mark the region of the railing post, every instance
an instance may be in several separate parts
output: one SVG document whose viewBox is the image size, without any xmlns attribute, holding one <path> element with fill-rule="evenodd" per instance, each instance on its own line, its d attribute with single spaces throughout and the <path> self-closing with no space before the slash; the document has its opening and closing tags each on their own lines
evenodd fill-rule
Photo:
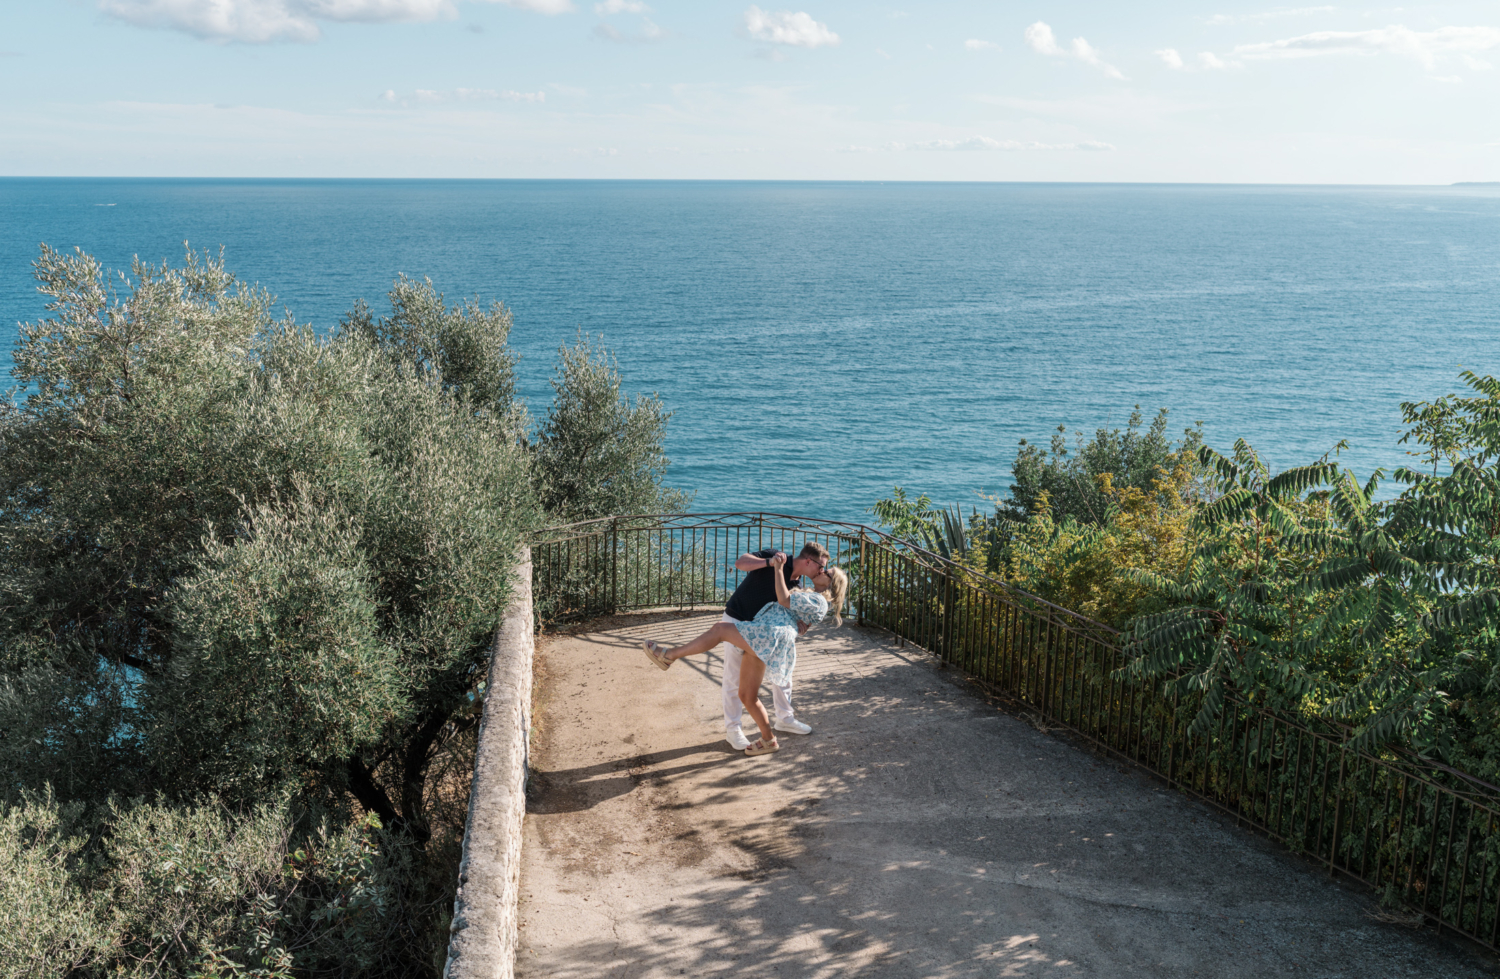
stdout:
<svg viewBox="0 0 1500 979">
<path fill-rule="evenodd" d="M 866 538 L 862 530 L 859 542 L 859 590 L 858 621 L 861 626 L 866 625 L 866 607 L 868 603 L 870 585 L 866 560 Z"/>
<path fill-rule="evenodd" d="M 618 566 L 618 550 L 619 538 L 618 517 L 612 517 L 610 524 L 610 529 L 608 537 L 610 552 L 610 606 L 612 614 L 619 611 Z"/>
<path fill-rule="evenodd" d="M 1343 801 L 1343 789 L 1347 755 L 1346 745 L 1340 744 L 1340 766 L 1335 790 L 1336 794 L 1335 813 L 1332 836 L 1330 843 L 1329 866 L 1329 876 L 1334 877 L 1336 869 L 1336 861 L 1342 817 Z"/>
<path fill-rule="evenodd" d="M 953 625 L 954 583 L 950 569 L 943 569 L 944 583 L 942 610 L 943 617 L 942 630 L 942 659 L 946 662 L 953 663 L 954 659 L 952 647 L 953 637 Z"/>
</svg>

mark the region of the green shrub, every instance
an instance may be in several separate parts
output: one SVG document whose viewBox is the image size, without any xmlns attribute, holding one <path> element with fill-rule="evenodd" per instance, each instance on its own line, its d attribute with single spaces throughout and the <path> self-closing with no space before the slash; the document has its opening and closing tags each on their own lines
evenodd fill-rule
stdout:
<svg viewBox="0 0 1500 979">
<path fill-rule="evenodd" d="M 82 803 L 60 807 L 46 794 L 0 810 L 0 978 L 16 979 L 63 975 L 98 960 L 112 945 L 112 927 L 106 902 L 78 879 L 83 871 L 80 854 L 88 840 L 77 832 Z"/>
</svg>

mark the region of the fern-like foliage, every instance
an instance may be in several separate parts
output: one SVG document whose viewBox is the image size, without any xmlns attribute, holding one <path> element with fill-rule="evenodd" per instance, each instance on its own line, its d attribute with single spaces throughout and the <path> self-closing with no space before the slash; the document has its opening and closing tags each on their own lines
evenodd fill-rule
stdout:
<svg viewBox="0 0 1500 979">
<path fill-rule="evenodd" d="M 1459 750 L 1454 719 L 1473 695 L 1500 695 L 1500 381 L 1466 372 L 1469 393 L 1402 405 L 1406 436 L 1422 466 L 1397 468 L 1393 478 L 1405 488 L 1395 500 L 1377 500 L 1385 474 L 1379 470 L 1362 482 L 1330 456 L 1274 475 L 1243 439 L 1226 456 L 1204 446 L 1198 458 L 1216 496 L 1197 511 L 1195 548 L 1183 574 L 1173 580 L 1138 570 L 1135 578 L 1170 598 L 1175 608 L 1131 621 L 1125 635 L 1130 672 L 1203 694 L 1194 728 L 1204 730 L 1220 710 L 1225 692 L 1233 688 L 1252 700 L 1353 723 L 1358 746 L 1372 748 L 1393 742 L 1442 756 Z"/>
</svg>

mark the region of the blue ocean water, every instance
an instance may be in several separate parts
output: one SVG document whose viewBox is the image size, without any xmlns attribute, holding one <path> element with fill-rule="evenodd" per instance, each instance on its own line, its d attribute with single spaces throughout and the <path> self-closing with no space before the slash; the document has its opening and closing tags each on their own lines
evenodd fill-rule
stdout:
<svg viewBox="0 0 1500 979">
<path fill-rule="evenodd" d="M 1347 438 L 1343 460 L 1362 474 L 1403 463 L 1398 403 L 1456 390 L 1459 367 L 1500 374 L 1500 187 L 1378 188 L 1121 185 L 500 181 L 11 179 L 0 179 L 0 322 L 34 321 L 45 314 L 28 266 L 41 242 L 88 251 L 110 266 L 126 268 L 132 255 L 180 263 L 183 242 L 225 252 L 231 270 L 270 289 L 298 319 L 326 329 L 360 297 L 379 310 L 395 274 L 427 275 L 451 298 L 501 299 L 514 310 L 522 389 L 535 414 L 545 413 L 556 347 L 582 330 L 605 336 L 632 392 L 657 392 L 674 411 L 669 440 L 672 484 L 697 491 L 697 510 L 764 509 L 853 520 L 895 484 L 964 505 L 1005 490 L 1019 439 L 1046 440 L 1059 423 L 1072 430 L 1124 425 L 1133 405 L 1172 408 L 1174 430 L 1201 419 L 1210 443 L 1225 448 L 1244 436 L 1277 468 L 1312 460 Z"/>
</svg>

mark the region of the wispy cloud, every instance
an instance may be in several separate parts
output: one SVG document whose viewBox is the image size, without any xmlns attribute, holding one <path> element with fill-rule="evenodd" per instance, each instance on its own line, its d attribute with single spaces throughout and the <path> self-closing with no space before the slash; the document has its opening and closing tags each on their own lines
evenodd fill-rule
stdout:
<svg viewBox="0 0 1500 979">
<path fill-rule="evenodd" d="M 807 12 L 767 12 L 752 4 L 744 13 L 742 29 L 747 36 L 755 40 L 773 44 L 810 48 L 838 45 L 841 39 L 823 23 L 815 21 Z"/>
<path fill-rule="evenodd" d="M 1026 28 L 1024 35 L 1027 44 L 1037 53 L 1052 57 L 1072 57 L 1101 70 L 1106 76 L 1119 80 L 1125 80 L 1125 76 L 1118 69 L 1102 60 L 1098 51 L 1084 37 L 1077 37 L 1073 39 L 1068 49 L 1062 48 L 1058 43 L 1051 27 L 1044 22 L 1039 21 Z"/>
<path fill-rule="evenodd" d="M 472 88 L 456 88 L 448 90 L 435 90 L 417 89 L 408 96 L 400 96 L 393 90 L 388 90 L 380 96 L 380 101 L 405 106 L 416 104 L 434 104 L 458 102 L 488 102 L 545 103 L 547 94 L 543 91 L 529 92 Z"/>
<path fill-rule="evenodd" d="M 455 18 L 458 14 L 451 0 L 98 0 L 101 12 L 137 26 L 175 30 L 210 41 L 256 43 L 319 41 L 322 34 L 321 22 L 355 22 L 368 23 L 423 22 Z M 572 0 L 492 0 L 514 7 L 545 14 L 559 14 L 574 10 Z"/>
<path fill-rule="evenodd" d="M 1187 64 L 1181 55 L 1176 49 L 1166 48 L 1153 52 L 1167 67 L 1176 70 L 1188 71 L 1201 70 L 1225 70 L 1232 67 L 1243 67 L 1235 63 L 1227 62 L 1211 52 L 1200 52 L 1194 65 Z"/>
<path fill-rule="evenodd" d="M 1389 54 L 1412 59 L 1430 71 L 1443 57 L 1453 56 L 1488 67 L 1486 63 L 1474 58 L 1474 54 L 1500 47 L 1500 29 L 1482 26 L 1468 27 L 1451 26 L 1420 33 L 1399 24 L 1383 28 L 1349 32 L 1321 31 L 1275 41 L 1235 46 L 1234 54 L 1249 60 L 1277 60 L 1335 55 L 1368 55 Z"/>
<path fill-rule="evenodd" d="M 1113 145 L 1104 142 L 1092 141 L 1052 144 L 1032 141 L 1000 140 L 978 135 L 959 140 L 935 140 L 912 142 L 894 142 L 887 144 L 886 149 L 897 151 L 915 150 L 924 151 L 1109 151 L 1116 149 Z"/>
<path fill-rule="evenodd" d="M 641 31 L 635 33 L 620 31 L 612 25 L 607 23 L 601 23 L 596 25 L 593 30 L 594 35 L 603 39 L 620 43 L 651 43 L 661 40 L 667 36 L 667 32 L 647 18 L 642 17 Z"/>
<path fill-rule="evenodd" d="M 1335 12 L 1338 8 L 1331 6 L 1312 6 L 1314 7 L 1282 8 L 1247 14 L 1218 14 L 1208 18 L 1205 23 L 1215 26 L 1244 23 L 1262 22 L 1277 19 Z"/>
<path fill-rule="evenodd" d="M 605 0 L 595 4 L 594 10 L 601 18 L 619 14 L 631 14 L 639 16 L 641 23 L 639 32 L 622 31 L 609 23 L 598 23 L 593 30 L 594 35 L 603 39 L 619 43 L 649 43 L 661 40 L 668 34 L 645 15 L 652 9 L 640 0 Z"/>
<path fill-rule="evenodd" d="M 1001 50 L 1000 45 L 987 40 L 971 38 L 964 41 L 964 47 L 969 50 L 974 51 L 992 50 L 997 51 Z"/>
</svg>

